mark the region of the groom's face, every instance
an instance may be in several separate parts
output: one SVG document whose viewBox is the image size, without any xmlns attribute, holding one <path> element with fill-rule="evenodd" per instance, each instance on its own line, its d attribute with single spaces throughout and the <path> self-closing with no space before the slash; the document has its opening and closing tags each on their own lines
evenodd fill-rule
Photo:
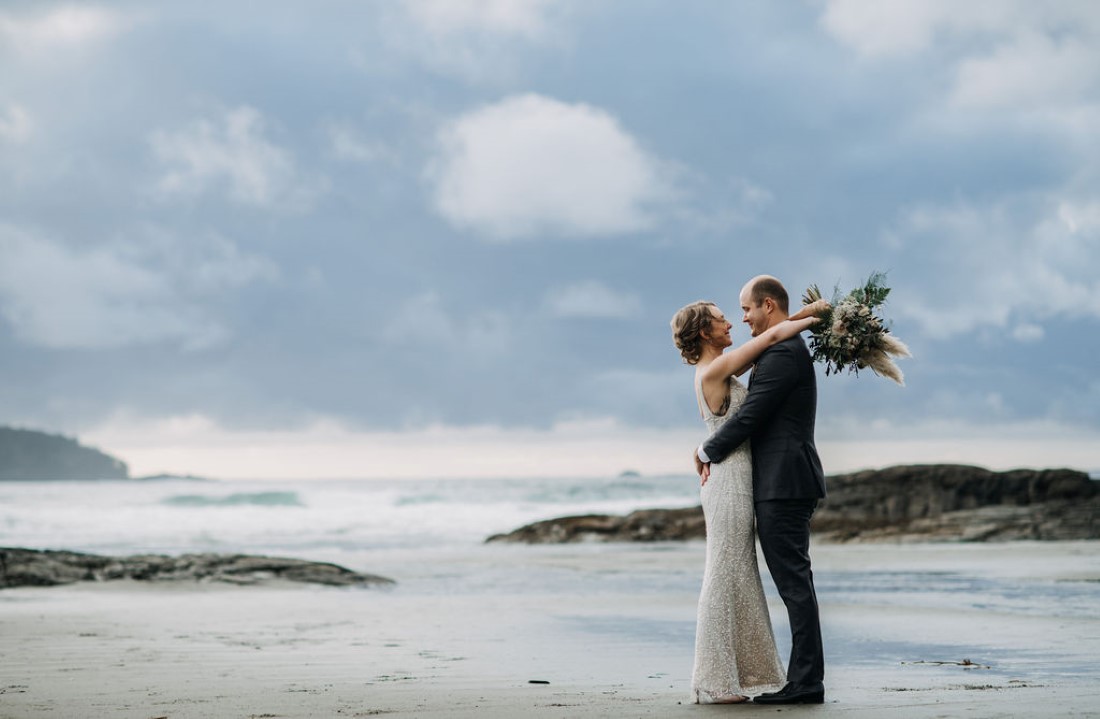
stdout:
<svg viewBox="0 0 1100 719">
<path fill-rule="evenodd" d="M 740 295 L 740 301 L 743 312 L 743 322 L 749 326 L 752 336 L 755 337 L 768 328 L 767 320 L 764 303 L 756 306 L 753 302 L 747 287 Z"/>
</svg>

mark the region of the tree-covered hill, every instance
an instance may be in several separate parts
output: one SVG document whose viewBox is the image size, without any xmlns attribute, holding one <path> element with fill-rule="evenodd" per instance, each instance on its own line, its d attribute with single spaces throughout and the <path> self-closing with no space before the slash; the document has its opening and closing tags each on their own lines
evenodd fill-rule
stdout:
<svg viewBox="0 0 1100 719">
<path fill-rule="evenodd" d="M 84 446 L 72 438 L 31 430 L 0 427 L 0 481 L 37 480 L 106 479 L 129 479 L 129 470 L 125 463 L 96 449 Z"/>
</svg>

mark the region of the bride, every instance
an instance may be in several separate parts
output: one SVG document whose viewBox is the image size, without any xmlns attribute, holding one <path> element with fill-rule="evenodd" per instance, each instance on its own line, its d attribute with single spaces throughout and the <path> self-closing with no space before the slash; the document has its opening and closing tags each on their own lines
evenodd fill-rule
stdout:
<svg viewBox="0 0 1100 719">
<path fill-rule="evenodd" d="M 712 465 L 710 476 L 702 476 L 701 498 L 706 524 L 706 561 L 698 611 L 696 644 L 691 696 L 695 703 L 738 703 L 748 701 L 749 695 L 777 689 L 785 683 L 785 671 L 779 659 L 758 566 L 756 552 L 751 453 L 747 442 L 722 462 Z M 714 303 L 698 301 L 679 310 L 671 321 L 674 342 L 686 363 L 695 366 L 695 391 L 701 414 L 711 432 L 719 428 L 743 401 L 748 389 L 737 380 L 769 346 L 794 336 L 819 321 L 813 314 L 828 306 L 821 300 L 731 351 L 730 323 Z"/>
</svg>

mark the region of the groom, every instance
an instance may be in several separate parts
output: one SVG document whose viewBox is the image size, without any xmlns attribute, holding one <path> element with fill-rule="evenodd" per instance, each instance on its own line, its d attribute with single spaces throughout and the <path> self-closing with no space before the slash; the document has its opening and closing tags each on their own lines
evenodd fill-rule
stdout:
<svg viewBox="0 0 1100 719">
<path fill-rule="evenodd" d="M 710 462 L 720 462 L 742 443 L 751 438 L 754 499 L 758 537 L 769 570 L 788 612 L 792 641 L 786 686 L 778 692 L 759 695 L 752 701 L 762 704 L 824 703 L 824 660 L 818 608 L 809 558 L 809 523 L 818 501 L 825 496 L 825 479 L 814 441 L 816 402 L 816 379 L 811 358 L 803 340 L 797 336 L 769 347 L 759 358 L 752 373 L 747 396 L 737 411 L 697 450 L 695 460 L 698 473 L 707 477 Z M 758 276 L 747 283 L 739 295 L 745 321 L 754 337 L 788 317 L 788 295 L 782 284 L 771 276 Z"/>
</svg>

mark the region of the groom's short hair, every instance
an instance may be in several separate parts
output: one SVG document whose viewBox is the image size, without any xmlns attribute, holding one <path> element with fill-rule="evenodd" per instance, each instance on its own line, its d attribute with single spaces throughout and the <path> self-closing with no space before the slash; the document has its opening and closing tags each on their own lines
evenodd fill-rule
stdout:
<svg viewBox="0 0 1100 719">
<path fill-rule="evenodd" d="M 785 315 L 789 310 L 789 298 L 787 292 L 781 282 L 773 277 L 764 276 L 755 280 L 750 291 L 750 296 L 754 306 L 758 306 L 767 298 L 771 298 Z"/>
</svg>

